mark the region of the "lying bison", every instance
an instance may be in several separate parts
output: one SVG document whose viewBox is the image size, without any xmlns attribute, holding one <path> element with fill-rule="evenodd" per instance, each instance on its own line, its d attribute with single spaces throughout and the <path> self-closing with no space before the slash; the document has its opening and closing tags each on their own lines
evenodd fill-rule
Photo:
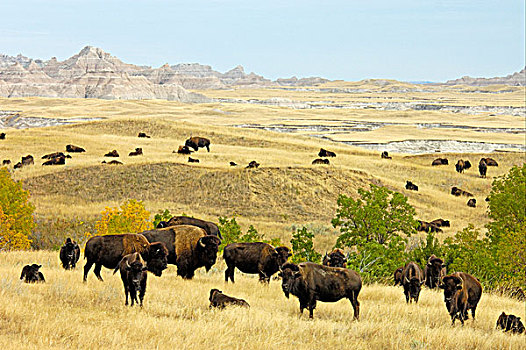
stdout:
<svg viewBox="0 0 526 350">
<path fill-rule="evenodd" d="M 350 269 L 331 267 L 317 264 L 310 262 L 306 262 L 296 265 L 291 263 L 287 263 L 282 266 L 282 270 L 279 274 L 282 279 L 282 289 L 286 297 L 289 298 L 289 293 L 299 298 L 301 314 L 305 308 L 309 308 L 309 317 L 313 319 L 313 312 L 316 307 L 316 301 L 329 302 L 334 302 L 344 298 L 348 298 L 353 306 L 354 314 L 354 319 L 359 320 L 359 303 L 357 299 L 362 286 L 362 281 L 360 275 L 356 272 Z"/>
<path fill-rule="evenodd" d="M 250 307 L 248 303 L 244 300 L 229 296 L 224 294 L 221 290 L 215 289 L 211 289 L 209 299 L 210 303 L 209 308 L 215 307 L 221 309 L 222 309 L 229 305 L 232 305 L 244 307 Z"/>
<path fill-rule="evenodd" d="M 43 163 L 42 162 L 42 166 L 59 165 L 64 165 L 66 157 L 64 156 L 60 156 L 58 157 L 52 158 L 49 160 L 48 160 Z"/>
<path fill-rule="evenodd" d="M 60 248 L 59 257 L 63 268 L 67 270 L 75 268 L 78 261 L 80 257 L 80 248 L 78 244 L 70 238 L 68 237 L 65 242 L 64 245 Z"/>
<path fill-rule="evenodd" d="M 443 260 L 437 257 L 433 253 L 428 259 L 428 261 L 424 270 L 425 284 L 428 288 L 433 289 L 437 287 L 440 283 L 441 279 L 446 275 L 446 267 Z"/>
<path fill-rule="evenodd" d="M 336 248 L 328 254 L 326 253 L 322 261 L 322 264 L 326 266 L 337 267 L 342 267 L 342 268 L 346 267 L 347 259 L 342 249 L 338 248 Z"/>
<path fill-rule="evenodd" d="M 114 160 L 107 162 L 105 160 L 100 163 L 102 164 L 117 165 L 123 165 L 123 163 L 117 160 Z"/>
<path fill-rule="evenodd" d="M 141 233 L 148 241 L 153 242 L 157 241 L 162 242 L 168 247 L 168 256 L 167 263 L 177 265 L 177 274 L 185 279 L 189 279 L 193 278 L 196 269 L 204 266 L 208 272 L 216 261 L 219 244 L 221 243 L 218 237 L 207 234 L 205 230 L 199 227 L 188 225 L 179 225 L 165 228 L 146 231 Z"/>
<path fill-rule="evenodd" d="M 23 267 L 22 272 L 20 278 L 22 280 L 26 283 L 35 283 L 40 282 L 44 283 L 45 279 L 43 275 L 39 270 L 42 266 L 43 265 L 33 264 L 31 265 L 26 265 Z"/>
<path fill-rule="evenodd" d="M 84 270 L 84 282 L 86 282 L 88 273 L 94 263 L 95 265 L 94 273 L 100 281 L 104 281 L 100 275 L 102 265 L 103 266 L 110 269 L 115 269 L 124 256 L 136 252 L 140 253 L 146 262 L 149 270 L 157 276 L 161 276 L 163 271 L 167 266 L 167 261 L 168 251 L 165 244 L 157 241 L 151 241 L 151 244 L 143 235 L 137 234 L 120 234 L 116 235 L 92 236 L 86 243 L 84 255 L 87 260 Z"/>
<path fill-rule="evenodd" d="M 336 154 L 333 152 L 326 150 L 322 148 L 320 148 L 320 150 L 318 154 L 319 157 L 336 157 Z"/>
<path fill-rule="evenodd" d="M 381 154 L 381 158 L 384 159 L 392 159 L 391 155 L 390 157 L 387 151 L 383 151 Z"/>
<path fill-rule="evenodd" d="M 432 163 L 432 166 L 444 165 L 448 165 L 449 163 L 448 164 L 448 159 L 446 158 L 439 158 L 435 159 Z"/>
<path fill-rule="evenodd" d="M 496 323 L 496 329 L 500 329 L 506 332 L 511 331 L 511 333 L 521 334 L 525 332 L 525 328 L 520 319 L 521 318 L 511 314 L 507 315 L 503 311 Z"/>
<path fill-rule="evenodd" d="M 229 164 L 231 166 L 237 166 L 237 163 L 236 163 L 232 161 L 230 161 Z"/>
<path fill-rule="evenodd" d="M 140 147 L 134 149 L 136 150 L 131 152 L 130 151 L 129 156 L 136 156 L 143 155 L 143 153 L 142 148 L 138 148 Z"/>
<path fill-rule="evenodd" d="M 145 295 L 147 279 L 147 264 L 143 259 L 139 253 L 135 252 L 124 256 L 115 269 L 114 274 L 119 270 L 123 284 L 125 293 L 125 305 L 128 305 L 128 294 L 131 298 L 131 306 L 133 306 L 134 302 L 140 304 L 141 308 L 143 305 L 143 300 Z M 137 299 L 137 293 L 139 293 L 139 302 Z"/>
<path fill-rule="evenodd" d="M 424 282 L 424 276 L 423 272 L 419 266 L 414 262 L 408 262 L 405 266 L 402 272 L 402 283 L 407 303 L 414 301 L 418 303 L 419 296 L 421 289 L 421 287 Z"/>
<path fill-rule="evenodd" d="M 192 153 L 188 146 L 179 146 L 177 151 L 176 152 L 174 151 L 173 153 L 183 154 L 188 155 Z"/>
<path fill-rule="evenodd" d="M 143 132 L 139 132 L 138 135 L 139 138 L 150 138 L 150 136 Z"/>
<path fill-rule="evenodd" d="M 70 155 L 66 155 L 62 152 L 55 152 L 53 153 L 47 154 L 41 157 L 41 159 L 51 159 L 60 157 L 71 158 L 71 156 Z"/>
<path fill-rule="evenodd" d="M 442 232 L 442 228 L 441 230 L 436 224 L 420 220 L 416 220 L 419 222 L 419 226 L 417 227 L 417 231 L 432 232 Z"/>
<path fill-rule="evenodd" d="M 454 186 L 451 190 L 451 194 L 455 196 L 461 196 L 461 195 L 469 197 L 473 197 L 473 194 L 464 190 L 461 189 Z"/>
<path fill-rule="evenodd" d="M 2 165 L 7 165 L 11 164 L 11 160 L 7 159 L 5 159 L 2 161 Z"/>
<path fill-rule="evenodd" d="M 475 312 L 482 293 L 482 287 L 479 281 L 475 277 L 463 272 L 457 272 L 443 277 L 442 282 L 438 287 L 444 290 L 444 300 L 448 311 L 452 320 L 452 325 L 458 318 L 463 325 L 468 316 L 467 311 L 471 309 L 473 319 L 475 319 Z"/>
<path fill-rule="evenodd" d="M 475 208 L 476 206 L 476 199 L 474 198 L 472 198 L 468 200 L 467 205 L 468 207 L 472 207 Z"/>
<path fill-rule="evenodd" d="M 418 191 L 418 186 L 410 181 L 406 181 L 405 189 L 406 188 L 408 190 Z"/>
<path fill-rule="evenodd" d="M 430 224 L 432 224 L 438 227 L 450 227 L 450 221 L 439 218 L 440 219 L 436 219 L 430 222 Z"/>
<path fill-rule="evenodd" d="M 198 163 L 200 162 L 199 159 L 194 158 L 190 157 L 188 158 L 188 162 L 193 163 Z"/>
<path fill-rule="evenodd" d="M 206 138 L 200 137 L 191 137 L 185 141 L 185 146 L 187 146 L 193 148 L 196 152 L 200 148 L 206 148 L 209 153 L 210 149 L 209 148 L 210 144 L 210 140 Z"/>
<path fill-rule="evenodd" d="M 259 163 L 254 160 L 250 162 L 246 168 L 258 168 L 260 165 L 260 163 Z"/>
<path fill-rule="evenodd" d="M 330 165 L 330 163 L 329 159 L 323 159 L 319 158 L 312 161 L 313 166 L 314 165 L 320 165 L 318 164 L 325 165 Z"/>
<path fill-rule="evenodd" d="M 174 216 L 168 221 L 164 227 L 180 225 L 191 225 L 199 227 L 205 230 L 208 235 L 218 236 L 221 240 L 222 238 L 220 231 L 217 225 L 212 222 L 190 217 L 184 216 Z"/>
<path fill-rule="evenodd" d="M 109 152 L 104 155 L 104 157 L 119 157 L 119 155 L 117 151 L 118 150 L 113 150 Z"/>
<path fill-rule="evenodd" d="M 233 243 L 228 245 L 224 248 L 223 257 L 227 266 L 225 273 L 225 280 L 227 283 L 229 279 L 234 283 L 234 272 L 236 267 L 242 272 L 249 274 L 258 274 L 261 282 L 269 283 L 271 276 L 276 273 L 287 260 L 291 256 L 290 251 L 287 247 L 281 247 L 275 248 L 269 244 L 261 242 L 253 242 L 249 243 Z"/>
<path fill-rule="evenodd" d="M 0 140 L 5 140 L 6 136 L 6 134 L 2 132 L 1 134 L 0 132 Z"/>
<path fill-rule="evenodd" d="M 71 145 L 66 145 L 66 152 L 71 153 L 79 153 L 86 152 L 84 148 L 73 145 L 69 144 Z"/>
</svg>

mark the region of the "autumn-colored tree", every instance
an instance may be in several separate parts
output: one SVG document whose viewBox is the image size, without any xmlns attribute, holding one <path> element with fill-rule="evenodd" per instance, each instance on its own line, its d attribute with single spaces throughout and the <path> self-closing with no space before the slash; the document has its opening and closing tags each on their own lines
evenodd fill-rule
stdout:
<svg viewBox="0 0 526 350">
<path fill-rule="evenodd" d="M 116 234 L 125 233 L 138 233 L 153 228 L 153 225 L 149 218 L 151 214 L 145 208 L 143 202 L 131 199 L 125 202 L 119 207 L 106 207 L 102 213 L 102 218 L 95 223 L 95 228 L 98 235 Z"/>
</svg>

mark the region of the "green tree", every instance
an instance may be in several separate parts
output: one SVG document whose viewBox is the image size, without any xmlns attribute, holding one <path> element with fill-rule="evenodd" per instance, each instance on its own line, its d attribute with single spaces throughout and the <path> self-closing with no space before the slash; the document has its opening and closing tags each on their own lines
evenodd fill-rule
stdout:
<svg viewBox="0 0 526 350">
<path fill-rule="evenodd" d="M 292 236 L 291 242 L 293 255 L 291 261 L 297 263 L 307 261 L 318 263 L 322 262 L 321 261 L 321 254 L 315 251 L 313 246 L 313 242 L 314 234 L 308 231 L 306 227 L 301 227 L 303 228 L 298 228 L 293 231 Z"/>
<path fill-rule="evenodd" d="M 169 221 L 172 217 L 169 210 L 167 209 L 163 210 L 159 210 L 159 212 L 154 216 L 154 220 L 153 225 L 156 228 L 160 221 Z"/>
<path fill-rule="evenodd" d="M 2 167 L 0 170 L 0 250 L 23 249 L 29 249 L 31 241 L 29 237 L 34 226 L 33 215 L 34 207 L 29 201 L 30 193 L 23 189 L 21 181 L 14 181 L 6 168 Z"/>
<path fill-rule="evenodd" d="M 239 242 L 242 235 L 241 227 L 233 216 L 230 220 L 228 217 L 219 217 L 218 220 L 219 221 L 218 226 L 219 229 L 223 238 L 219 247 L 219 251 L 223 251 L 225 246 L 232 243 Z"/>
</svg>

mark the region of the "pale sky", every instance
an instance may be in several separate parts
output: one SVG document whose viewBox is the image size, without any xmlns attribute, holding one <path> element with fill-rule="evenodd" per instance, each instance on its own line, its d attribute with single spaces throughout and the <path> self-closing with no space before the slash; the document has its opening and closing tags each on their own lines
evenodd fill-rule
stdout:
<svg viewBox="0 0 526 350">
<path fill-rule="evenodd" d="M 99 47 L 127 63 L 157 67 L 163 64 L 192 63 L 208 64 L 222 73 L 238 65 L 271 79 L 294 76 L 302 77 L 315 76 L 353 81 L 369 78 L 386 78 L 407 81 L 443 81 L 467 75 L 478 77 L 504 76 L 520 70 L 525 66 L 525 0 L 476 1 L 460 0 L 381 1 L 367 0 L 326 1 L 296 0 L 290 1 L 258 0 L 194 0 L 190 1 L 146 0 L 121 1 L 107 0 L 26 0 L 20 1 L 0 0 L 0 53 L 14 56 L 20 53 L 31 58 L 49 59 L 53 56 L 63 60 L 77 53 L 86 45 Z"/>
</svg>

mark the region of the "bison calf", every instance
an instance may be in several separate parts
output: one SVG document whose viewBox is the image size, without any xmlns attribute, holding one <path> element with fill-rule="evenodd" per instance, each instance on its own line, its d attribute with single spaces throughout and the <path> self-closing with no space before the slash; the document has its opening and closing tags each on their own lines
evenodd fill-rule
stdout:
<svg viewBox="0 0 526 350">
<path fill-rule="evenodd" d="M 173 151 L 173 153 L 183 154 L 188 155 L 192 153 L 188 146 L 179 146 L 177 151 Z"/>
<path fill-rule="evenodd" d="M 146 263 L 138 252 L 124 256 L 115 269 L 114 274 L 119 270 L 124 287 L 126 300 L 124 305 L 128 305 L 128 294 L 131 298 L 131 307 L 136 303 L 140 303 L 141 308 L 143 305 L 143 301 L 146 289 L 147 277 L 147 268 Z M 137 299 L 137 293 L 139 293 L 139 302 Z"/>
<path fill-rule="evenodd" d="M 79 245 L 68 237 L 65 242 L 63 246 L 61 247 L 59 255 L 63 268 L 67 270 L 70 269 L 74 269 L 80 257 L 80 249 Z"/>
<path fill-rule="evenodd" d="M 502 313 L 499 317 L 496 324 L 496 329 L 500 329 L 505 331 L 506 332 L 510 331 L 513 333 L 520 334 L 524 333 L 525 329 L 525 328 L 519 317 L 516 316 L 511 314 L 507 315 L 503 312 Z"/>
<path fill-rule="evenodd" d="M 216 307 L 222 309 L 229 305 L 234 305 L 244 307 L 251 307 L 245 300 L 225 295 L 220 290 L 216 289 L 211 289 L 209 299 L 210 303 L 209 308 Z"/>
<path fill-rule="evenodd" d="M 33 264 L 31 265 L 27 265 L 23 267 L 20 279 L 27 283 L 45 282 L 45 279 L 43 275 L 39 270 L 42 266 L 43 265 Z"/>
</svg>

